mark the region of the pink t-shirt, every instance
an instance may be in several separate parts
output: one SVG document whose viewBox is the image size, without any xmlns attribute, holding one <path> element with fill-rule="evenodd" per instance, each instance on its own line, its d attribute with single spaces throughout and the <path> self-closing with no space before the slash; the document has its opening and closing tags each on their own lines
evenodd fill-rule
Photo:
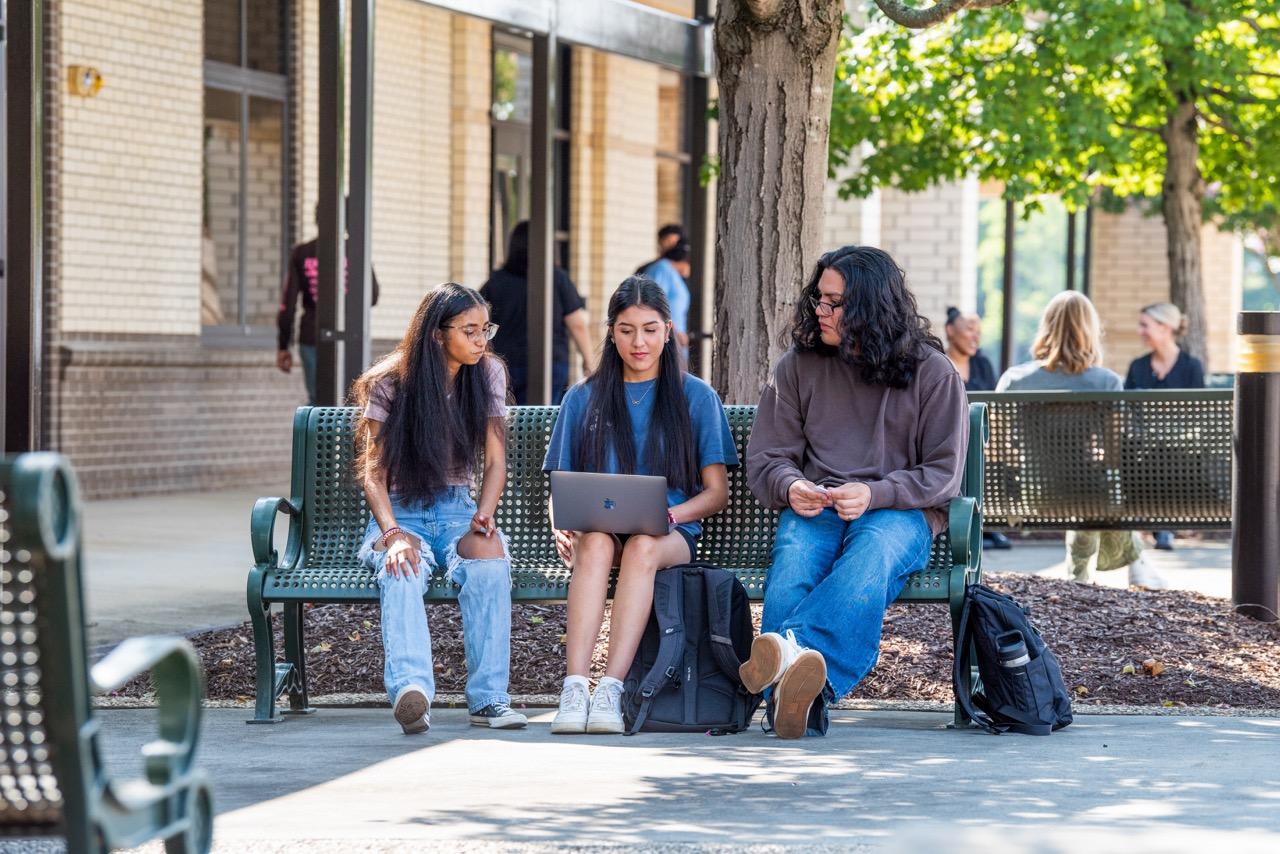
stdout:
<svg viewBox="0 0 1280 854">
<path fill-rule="evenodd" d="M 507 413 L 507 386 L 506 373 L 499 359 L 486 356 L 481 363 L 487 371 L 491 396 L 489 411 L 490 417 L 504 418 Z M 365 418 L 372 421 L 385 422 L 389 416 L 390 409 L 394 396 L 394 383 L 392 377 L 386 376 L 371 389 L 369 399 L 363 413 Z M 472 472 L 467 468 L 450 475 L 447 486 L 471 486 Z"/>
</svg>

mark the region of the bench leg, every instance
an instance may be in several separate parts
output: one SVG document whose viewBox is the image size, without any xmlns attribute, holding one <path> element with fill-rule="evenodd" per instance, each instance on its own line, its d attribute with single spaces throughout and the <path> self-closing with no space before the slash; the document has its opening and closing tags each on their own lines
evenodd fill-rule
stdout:
<svg viewBox="0 0 1280 854">
<path fill-rule="evenodd" d="M 260 594 L 255 596 L 251 587 L 249 609 L 253 630 L 256 661 L 256 679 L 255 716 L 247 723 L 279 723 L 280 719 L 275 714 L 275 702 L 279 687 L 292 669 L 290 664 L 276 664 L 272 622 L 269 604 L 262 602 Z"/>
<path fill-rule="evenodd" d="M 283 714 L 290 715 L 312 714 L 315 710 L 308 705 L 308 688 L 305 663 L 306 650 L 304 632 L 305 615 L 303 603 L 287 603 L 284 607 L 284 636 L 286 661 L 292 666 L 292 677 L 284 687 L 288 689 L 290 708 Z"/>
</svg>

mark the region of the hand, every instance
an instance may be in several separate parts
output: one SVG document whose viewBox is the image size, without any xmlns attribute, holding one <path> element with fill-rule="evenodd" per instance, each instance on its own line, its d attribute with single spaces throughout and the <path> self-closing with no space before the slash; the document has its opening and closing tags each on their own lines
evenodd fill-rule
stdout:
<svg viewBox="0 0 1280 854">
<path fill-rule="evenodd" d="M 581 365 L 582 375 L 585 377 L 590 375 L 592 370 L 592 365 L 589 358 L 584 355 L 581 361 Z"/>
<path fill-rule="evenodd" d="M 839 518 L 845 521 L 852 521 L 858 518 L 867 511 L 871 498 L 871 491 L 865 483 L 859 482 L 853 482 L 828 490 L 832 498 Z"/>
<path fill-rule="evenodd" d="M 392 577 L 403 576 L 407 578 L 410 572 L 416 577 L 419 573 L 420 554 L 413 540 L 408 534 L 402 532 L 394 534 L 387 546 L 385 565 L 387 571 Z"/>
<path fill-rule="evenodd" d="M 290 373 L 292 365 L 292 355 L 289 350 L 285 349 L 277 351 L 276 365 L 279 370 L 285 373 Z"/>
<path fill-rule="evenodd" d="M 806 518 L 811 518 L 817 515 L 825 508 L 831 506 L 832 500 L 827 491 L 807 480 L 801 479 L 793 482 L 788 489 L 788 501 L 791 509 L 799 515 Z"/>
<path fill-rule="evenodd" d="M 552 528 L 557 552 L 566 565 L 572 565 L 573 555 L 576 538 L 574 533 L 570 531 L 564 531 Z"/>
<path fill-rule="evenodd" d="M 489 538 L 496 530 L 496 523 L 492 515 L 486 514 L 477 510 L 471 520 L 471 531 Z"/>
</svg>

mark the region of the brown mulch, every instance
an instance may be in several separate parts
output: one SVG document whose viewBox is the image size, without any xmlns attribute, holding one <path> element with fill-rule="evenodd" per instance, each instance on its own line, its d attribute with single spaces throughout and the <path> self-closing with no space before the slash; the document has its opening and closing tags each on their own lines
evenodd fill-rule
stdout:
<svg viewBox="0 0 1280 854">
<path fill-rule="evenodd" d="M 1230 602 L 1189 592 L 1123 590 L 1015 574 L 988 574 L 987 583 L 1022 603 L 1058 657 L 1077 704 L 1280 708 L 1280 623 L 1261 623 L 1233 612 Z M 879 664 L 851 696 L 866 699 L 951 701 L 951 645 L 948 615 L 944 607 L 893 605 L 886 618 Z M 313 695 L 381 692 L 383 662 L 377 606 L 330 606 L 310 607 L 306 616 L 309 681 Z M 516 605 L 513 612 L 511 687 L 512 694 L 556 694 L 563 676 L 563 635 L 566 630 L 564 605 Z M 250 625 L 205 633 L 192 638 L 206 669 L 209 699 L 251 699 L 254 692 L 254 653 Z M 460 692 L 466 677 L 458 607 L 441 604 L 429 607 L 438 691 Z M 143 696 L 151 692 L 148 682 L 139 679 L 124 688 L 117 696 Z M 596 671 L 602 670 L 608 629 L 607 617 L 595 655 Z M 759 604 L 752 608 L 758 629 Z"/>
</svg>

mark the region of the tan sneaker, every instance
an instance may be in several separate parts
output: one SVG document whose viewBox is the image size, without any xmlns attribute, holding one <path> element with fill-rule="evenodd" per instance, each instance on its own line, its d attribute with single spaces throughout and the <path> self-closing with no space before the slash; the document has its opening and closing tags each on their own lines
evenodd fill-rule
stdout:
<svg viewBox="0 0 1280 854">
<path fill-rule="evenodd" d="M 786 636 L 771 632 L 762 634 L 753 640 L 750 658 L 740 666 L 739 677 L 748 691 L 758 694 L 779 681 L 787 669 L 804 650 L 795 642 L 793 633 L 788 632 Z"/>
<path fill-rule="evenodd" d="M 815 650 L 803 649 L 786 670 L 774 689 L 773 697 L 774 707 L 772 723 L 777 737 L 785 739 L 795 739 L 805 736 L 811 706 L 826 686 L 827 674 L 824 656 Z"/>
<path fill-rule="evenodd" d="M 393 705 L 393 714 L 405 734 L 415 734 L 429 731 L 430 724 L 429 713 L 430 703 L 425 691 L 415 685 L 408 685 L 400 690 L 397 694 Z"/>
</svg>

